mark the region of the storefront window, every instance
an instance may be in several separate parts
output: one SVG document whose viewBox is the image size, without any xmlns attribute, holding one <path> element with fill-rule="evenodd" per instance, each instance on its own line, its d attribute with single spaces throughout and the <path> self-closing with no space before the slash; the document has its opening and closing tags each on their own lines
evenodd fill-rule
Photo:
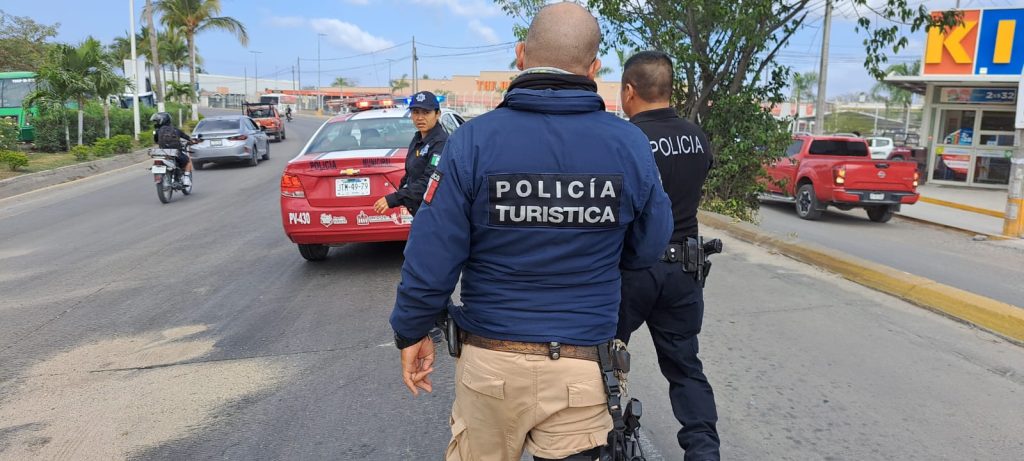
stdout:
<svg viewBox="0 0 1024 461">
<path fill-rule="evenodd" d="M 997 154 L 981 154 L 975 158 L 974 182 L 982 184 L 997 184 L 1004 185 L 1008 184 L 1010 168 L 1010 159 L 1001 153 Z"/>
<path fill-rule="evenodd" d="M 944 151 L 936 156 L 933 171 L 933 180 L 939 180 L 946 181 L 967 182 L 971 156 L 965 152 L 946 152 Z M 938 150 L 942 150 L 941 146 Z"/>
<path fill-rule="evenodd" d="M 1012 133 L 1014 129 L 1014 122 L 1015 116 L 1014 112 L 1004 111 L 983 111 L 980 130 L 983 131 L 1003 131 Z"/>
<path fill-rule="evenodd" d="M 942 129 L 941 127 L 942 144 L 953 145 L 972 145 L 973 141 L 973 131 L 975 123 L 976 113 L 974 110 L 947 110 L 943 112 Z"/>
<path fill-rule="evenodd" d="M 984 134 L 984 133 L 979 136 L 979 145 L 984 146 L 1013 146 L 1014 136 L 1012 133 L 1000 134 Z"/>
</svg>

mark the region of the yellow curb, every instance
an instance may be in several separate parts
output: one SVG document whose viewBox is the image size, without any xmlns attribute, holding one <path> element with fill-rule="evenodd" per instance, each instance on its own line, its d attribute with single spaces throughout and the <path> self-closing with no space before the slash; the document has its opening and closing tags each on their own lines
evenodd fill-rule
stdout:
<svg viewBox="0 0 1024 461">
<path fill-rule="evenodd" d="M 739 222 L 722 215 L 699 211 L 699 223 L 726 232 L 735 237 L 779 252 L 794 259 L 828 270 L 859 284 L 900 298 L 917 305 L 974 325 L 1018 342 L 1024 342 L 1024 309 L 928 279 L 855 257 L 839 251 L 828 249 L 806 242 L 787 241 L 748 223 Z"/>
<path fill-rule="evenodd" d="M 995 217 L 1000 219 L 1004 218 L 1004 212 L 977 207 L 924 196 L 920 196 L 919 201 L 923 202 L 957 209 L 961 210 Z"/>
</svg>

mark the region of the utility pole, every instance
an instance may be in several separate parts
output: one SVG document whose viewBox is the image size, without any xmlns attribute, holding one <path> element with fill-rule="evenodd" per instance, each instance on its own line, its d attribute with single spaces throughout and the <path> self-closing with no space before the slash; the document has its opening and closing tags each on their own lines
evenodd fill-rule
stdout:
<svg viewBox="0 0 1024 461">
<path fill-rule="evenodd" d="M 326 36 L 326 34 L 318 33 L 317 40 L 317 100 L 318 114 L 322 114 L 323 108 L 323 97 L 321 89 L 321 69 L 320 46 L 320 37 Z"/>
<path fill-rule="evenodd" d="M 262 51 L 249 50 L 250 53 L 253 53 L 254 59 L 254 89 L 256 97 L 255 102 L 259 102 L 259 95 L 260 93 L 258 79 L 258 55 Z"/>
<path fill-rule="evenodd" d="M 387 83 L 390 87 L 392 84 L 392 71 L 391 64 L 395 61 L 392 59 L 385 58 L 387 59 L 385 59 L 388 63 L 388 79 Z M 392 88 L 391 93 L 393 96 L 394 92 L 393 87 L 390 88 Z"/>
<path fill-rule="evenodd" d="M 296 73 L 297 89 L 301 89 L 302 88 L 301 81 L 301 58 L 297 57 L 296 61 L 297 63 L 296 67 L 297 71 Z"/>
<path fill-rule="evenodd" d="M 293 85 L 293 90 L 295 90 L 297 89 L 296 84 L 296 79 L 295 66 L 291 66 L 292 81 Z"/>
<path fill-rule="evenodd" d="M 1015 122 L 1015 132 L 1014 150 L 1010 160 L 1010 174 L 1007 197 L 1007 204 L 1004 219 L 1003 235 L 1016 238 L 1024 238 L 1024 73 L 1022 73 L 1018 86 Z"/>
<path fill-rule="evenodd" d="M 412 89 L 412 93 L 414 94 L 419 92 L 418 87 L 418 59 L 416 47 L 415 42 L 415 38 L 413 35 L 412 40 L 412 70 L 413 74 Z"/>
<path fill-rule="evenodd" d="M 832 0 L 826 0 L 823 32 L 821 57 L 818 84 L 819 82 L 815 112 L 815 121 L 814 134 L 819 135 L 824 133 L 826 95 L 828 66 L 830 34 L 832 15 Z"/>
<path fill-rule="evenodd" d="M 247 78 L 247 67 L 243 66 L 243 77 L 244 85 L 243 98 L 243 102 L 247 102 L 248 93 Z"/>
<path fill-rule="evenodd" d="M 134 77 L 132 99 L 134 126 L 134 138 L 137 142 L 140 138 L 141 125 L 140 118 L 140 113 L 138 93 L 139 68 L 137 58 L 135 34 L 135 15 L 134 0 L 129 0 L 130 18 L 130 27 L 129 31 L 130 40 L 132 65 L 134 70 Z"/>
</svg>

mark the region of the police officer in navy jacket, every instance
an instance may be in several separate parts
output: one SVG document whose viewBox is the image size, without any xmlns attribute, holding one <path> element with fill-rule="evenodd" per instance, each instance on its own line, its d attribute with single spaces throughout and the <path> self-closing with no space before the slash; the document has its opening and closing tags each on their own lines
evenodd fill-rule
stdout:
<svg viewBox="0 0 1024 461">
<path fill-rule="evenodd" d="M 572 2 L 545 6 L 532 22 L 525 42 L 517 45 L 517 65 L 525 71 L 515 79 L 499 108 L 467 122 L 449 138 L 411 231 L 391 319 L 397 345 L 402 351 L 403 379 L 410 392 L 430 391 L 434 348 L 428 334 L 461 276 L 461 306 L 451 306 L 453 319 L 464 332 L 464 348 L 456 363 L 456 396 L 452 414 L 452 437 L 446 460 L 500 459 L 517 461 L 525 447 L 538 459 L 565 459 L 583 452 L 583 459 L 592 459 L 612 427 L 594 345 L 610 342 L 615 334 L 620 301 L 621 268 L 637 269 L 653 265 L 664 250 L 672 229 L 671 207 L 662 187 L 646 136 L 639 129 L 607 112 L 593 79 L 601 65 L 596 56 L 601 37 L 598 23 L 588 11 Z"/>
<path fill-rule="evenodd" d="M 661 261 L 650 268 L 623 271 L 622 302 L 617 338 L 628 342 L 630 334 L 646 322 L 654 343 L 660 367 L 670 386 L 670 398 L 675 416 L 682 425 L 677 438 L 687 461 L 719 460 L 719 438 L 716 427 L 717 415 L 714 395 L 697 354 L 704 307 L 702 286 L 693 273 L 685 272 L 682 248 L 686 240 L 698 237 L 697 209 L 701 198 L 703 185 L 713 161 L 710 145 L 703 131 L 690 121 L 680 118 L 670 104 L 673 82 L 673 65 L 671 59 L 662 52 L 646 51 L 632 56 L 624 65 L 621 94 L 623 110 L 649 139 L 651 153 L 658 166 L 665 189 L 672 203 L 674 226 L 670 245 Z"/>
<path fill-rule="evenodd" d="M 412 96 L 410 104 L 410 117 L 417 130 L 409 146 L 405 161 L 405 172 L 396 191 L 378 199 L 373 206 L 378 214 L 385 214 L 388 209 L 404 205 L 413 216 L 418 210 L 431 175 L 435 168 L 448 138 L 448 134 L 439 122 L 441 114 L 440 106 L 436 96 L 432 92 L 422 91 Z"/>
</svg>

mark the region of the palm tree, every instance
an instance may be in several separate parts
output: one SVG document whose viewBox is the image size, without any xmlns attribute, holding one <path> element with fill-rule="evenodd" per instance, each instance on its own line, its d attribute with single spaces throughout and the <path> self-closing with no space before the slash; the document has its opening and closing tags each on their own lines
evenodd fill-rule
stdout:
<svg viewBox="0 0 1024 461">
<path fill-rule="evenodd" d="M 886 104 L 886 112 L 891 104 L 904 107 L 905 117 L 904 133 L 909 130 L 910 118 L 910 107 L 913 102 L 913 93 L 901 88 L 885 82 L 879 82 L 874 85 L 871 92 L 872 96 L 877 99 L 884 99 Z M 900 63 L 890 66 L 886 71 L 886 75 L 911 76 L 915 76 L 920 74 L 921 66 L 921 60 L 908 63 Z"/>
<path fill-rule="evenodd" d="M 356 82 L 352 79 L 343 77 L 337 77 L 331 84 L 332 87 L 339 87 L 354 86 Z"/>
<path fill-rule="evenodd" d="M 109 66 L 103 59 L 102 45 L 95 38 L 89 37 L 76 47 L 63 44 L 53 45 L 48 52 L 46 60 L 39 72 L 40 86 L 26 98 L 26 104 L 38 102 L 52 109 L 58 109 L 64 113 L 63 104 L 69 100 L 74 100 L 78 105 L 78 144 L 82 145 L 84 117 L 84 108 L 87 98 L 96 93 L 94 77 L 105 70 L 109 71 Z M 66 118 L 62 115 L 65 127 L 65 141 L 70 147 L 70 139 Z"/>
<path fill-rule="evenodd" d="M 107 46 L 106 56 L 108 63 L 114 68 L 122 68 L 124 60 L 131 60 L 131 53 L 130 38 L 127 31 L 126 31 L 124 36 L 114 38 L 112 43 Z"/>
<path fill-rule="evenodd" d="M 155 85 L 156 101 L 161 103 L 164 99 L 160 71 L 162 68 L 159 54 L 158 37 L 159 33 L 149 33 L 149 51 L 151 62 L 155 77 Z M 146 4 L 143 11 L 145 18 L 146 25 L 150 31 L 156 31 L 153 18 L 152 0 L 146 0 Z"/>
<path fill-rule="evenodd" d="M 815 93 L 812 88 L 817 84 L 818 76 L 816 72 L 799 72 L 792 75 L 791 89 L 794 100 L 795 98 L 796 114 L 796 121 L 793 126 L 793 132 L 796 132 L 799 125 L 801 99 L 804 98 L 810 99 L 815 97 Z"/>
<path fill-rule="evenodd" d="M 190 80 L 191 88 L 196 89 L 196 50 L 195 37 L 198 33 L 210 30 L 223 30 L 234 34 L 243 46 L 248 44 L 248 36 L 244 24 L 232 17 L 220 16 L 221 8 L 220 0 L 159 0 L 153 5 L 161 14 L 161 22 L 171 29 L 175 29 L 183 33 L 188 47 L 191 62 L 190 69 Z"/>
<path fill-rule="evenodd" d="M 190 98 L 191 94 L 191 89 L 187 83 L 181 82 L 167 82 L 168 87 L 167 96 L 167 100 L 182 102 Z"/>
<path fill-rule="evenodd" d="M 109 96 L 113 94 L 119 94 L 132 83 L 126 78 L 121 77 L 114 73 L 113 69 L 107 65 L 97 66 L 96 71 L 89 75 L 89 80 L 94 92 L 93 94 L 102 100 L 104 115 L 104 121 L 105 137 L 110 139 L 110 113 Z"/>
<path fill-rule="evenodd" d="M 408 74 L 403 74 L 401 78 L 390 81 L 391 93 L 393 94 L 398 91 L 411 86 L 407 79 Z"/>
<path fill-rule="evenodd" d="M 180 72 L 182 67 L 187 67 L 189 62 L 189 51 L 188 47 L 180 33 L 173 29 L 168 29 L 164 33 L 160 41 L 160 53 L 163 58 L 163 62 L 170 65 L 175 71 L 175 82 L 181 82 L 181 77 Z M 202 62 L 202 57 L 196 56 L 197 64 Z"/>
</svg>

